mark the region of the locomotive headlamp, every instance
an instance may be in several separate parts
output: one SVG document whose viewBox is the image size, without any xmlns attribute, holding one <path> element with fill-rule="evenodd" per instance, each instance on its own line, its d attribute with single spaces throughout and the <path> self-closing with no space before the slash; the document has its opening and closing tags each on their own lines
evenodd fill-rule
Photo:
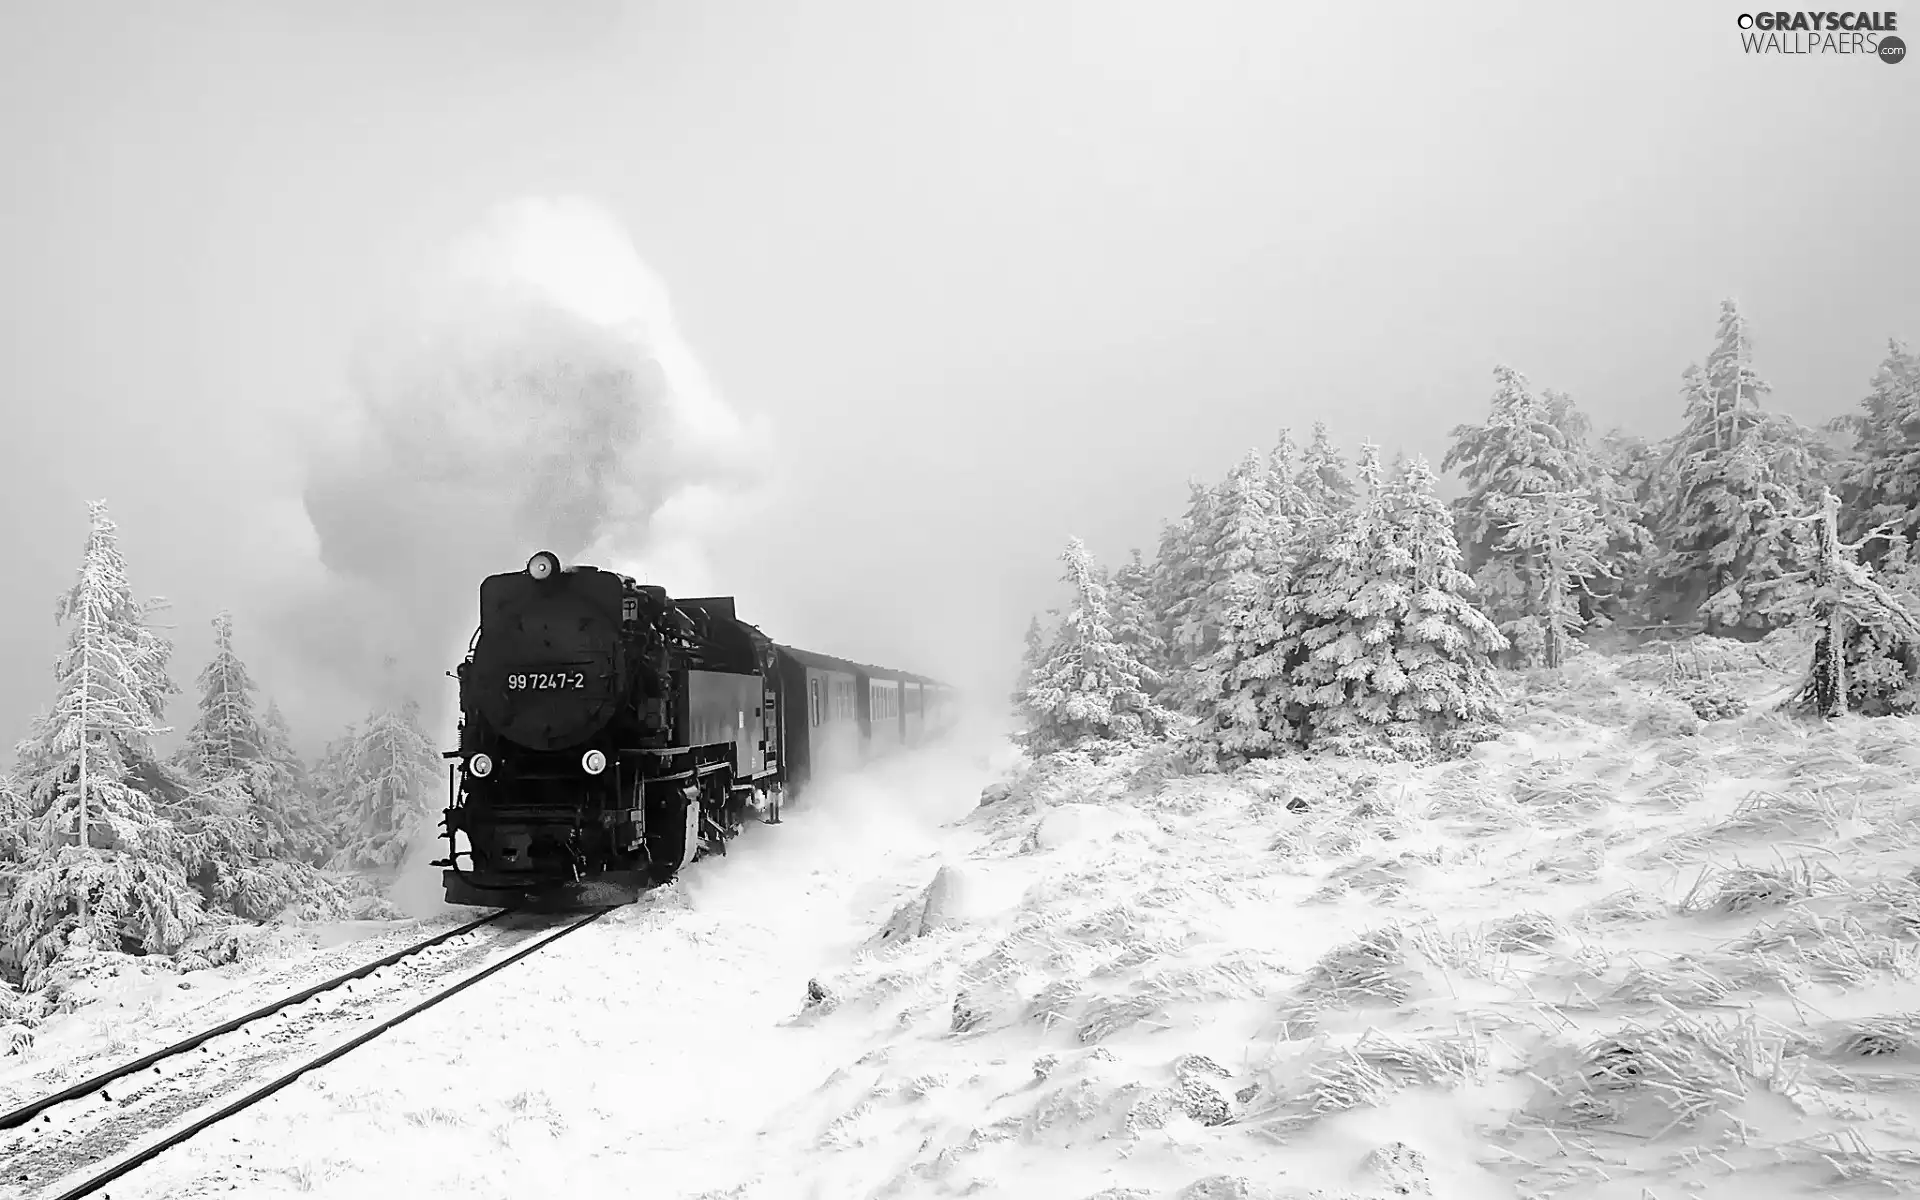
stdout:
<svg viewBox="0 0 1920 1200">
<path fill-rule="evenodd" d="M 606 757 L 603 752 L 597 749 L 591 749 L 584 754 L 581 761 L 583 768 L 589 775 L 598 775 L 603 772 L 606 766 Z"/>
<path fill-rule="evenodd" d="M 474 777 L 483 778 L 491 774 L 493 766 L 491 757 L 484 753 L 476 753 L 470 757 L 467 764 L 469 773 Z"/>
<path fill-rule="evenodd" d="M 545 580 L 558 572 L 560 563 L 556 556 L 550 552 L 542 551 L 535 554 L 528 560 L 526 571 L 534 580 Z"/>
</svg>

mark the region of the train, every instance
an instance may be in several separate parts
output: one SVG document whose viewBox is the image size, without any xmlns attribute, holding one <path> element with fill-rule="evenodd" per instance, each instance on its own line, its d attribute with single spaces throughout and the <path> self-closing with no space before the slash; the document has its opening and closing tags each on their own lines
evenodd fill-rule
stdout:
<svg viewBox="0 0 1920 1200">
<path fill-rule="evenodd" d="M 736 615 L 734 596 L 679 598 L 621 573 L 562 560 L 542 549 L 517 571 L 489 575 L 479 584 L 480 626 L 454 673 L 459 689 L 458 747 L 448 751 L 449 793 L 441 827 L 449 851 L 440 866 L 445 900 L 453 904 L 556 907 L 625 902 L 666 883 L 704 854 L 721 854 L 750 819 L 778 825 L 785 804 L 813 783 L 892 753 L 908 751 L 947 732 L 957 715 L 958 693 L 936 679 L 782 645 Z"/>
</svg>

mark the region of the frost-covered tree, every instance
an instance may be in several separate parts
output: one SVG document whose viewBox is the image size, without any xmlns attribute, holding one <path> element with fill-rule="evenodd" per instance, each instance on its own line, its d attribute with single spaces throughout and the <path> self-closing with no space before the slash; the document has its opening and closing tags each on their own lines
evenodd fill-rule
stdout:
<svg viewBox="0 0 1920 1200">
<path fill-rule="evenodd" d="M 1296 480 L 1299 490 L 1310 510 L 1317 513 L 1326 513 L 1348 509 L 1354 502 L 1355 486 L 1346 468 L 1344 459 L 1333 443 L 1328 430 L 1323 422 L 1315 422 L 1308 448 L 1304 452 Z"/>
<path fill-rule="evenodd" d="M 262 761 L 254 766 L 253 794 L 269 798 L 265 806 L 284 845 L 280 852 L 296 860 L 314 863 L 322 862 L 331 852 L 328 827 L 313 776 L 293 746 L 290 728 L 276 703 L 270 701 L 261 725 L 262 737 Z"/>
<path fill-rule="evenodd" d="M 1024 636 L 1024 644 L 1011 701 L 1016 710 L 1024 705 L 1026 692 L 1040 666 L 1045 661 L 1048 639 L 1037 613 L 1031 616 L 1029 626 Z"/>
<path fill-rule="evenodd" d="M 1165 732 L 1169 716 L 1146 692 L 1144 668 L 1114 636 L 1108 600 L 1089 555 L 1079 538 L 1072 538 L 1062 556 L 1066 569 L 1063 576 L 1074 592 L 1060 628 L 1025 693 L 1022 712 L 1028 727 L 1022 738 L 1028 748 L 1040 754 L 1094 740 L 1131 741 Z"/>
<path fill-rule="evenodd" d="M 1272 571 L 1278 554 L 1274 525 L 1274 502 L 1270 487 L 1270 461 L 1257 450 L 1250 450 L 1212 492 L 1205 523 L 1191 526 L 1189 549 L 1193 566 L 1191 590 L 1182 609 L 1179 647 L 1183 668 L 1173 673 L 1165 694 L 1174 705 L 1189 711 L 1200 711 L 1218 688 L 1218 676 L 1207 673 L 1222 633 L 1240 605 L 1266 584 L 1249 582 L 1252 577 L 1264 577 Z"/>
<path fill-rule="evenodd" d="M 29 814 L 27 799 L 15 783 L 11 772 L 0 770 L 0 867 L 19 863 L 25 856 L 27 848 L 27 825 Z"/>
<path fill-rule="evenodd" d="M 1201 718 L 1203 734 L 1227 753 L 1259 753 L 1270 747 L 1274 730 L 1260 715 L 1259 699 L 1273 683 L 1274 643 L 1280 617 L 1279 604 L 1289 589 L 1304 531 L 1315 522 L 1317 511 L 1290 472 L 1292 445 L 1284 431 L 1262 474 L 1258 457 L 1250 454 L 1230 481 L 1236 486 L 1221 506 L 1238 518 L 1216 543 L 1211 595 L 1215 634 L 1210 652 L 1192 670 L 1189 704 Z M 1319 519 L 1338 521 L 1339 509 Z"/>
<path fill-rule="evenodd" d="M 1489 561 L 1478 582 L 1483 588 L 1523 586 L 1513 607 L 1526 615 L 1499 625 L 1503 635 L 1524 660 L 1555 668 L 1565 662 L 1588 619 L 1581 602 L 1592 579 L 1605 575 L 1604 556 L 1608 546 L 1607 532 L 1599 511 L 1584 491 L 1562 489 L 1491 497 L 1486 502 L 1499 523 L 1501 538 L 1490 547 Z M 1515 562 L 1527 564 L 1525 571 L 1492 580 L 1488 576 Z"/>
<path fill-rule="evenodd" d="M 1716 343 L 1703 368 L 1691 365 L 1683 375 L 1686 408 L 1683 428 L 1671 444 L 1664 465 L 1672 479 L 1669 505 L 1661 522 L 1662 550 L 1652 580 L 1669 599 L 1696 602 L 1709 633 L 1762 633 L 1796 619 L 1799 602 L 1793 581 L 1802 574 L 1791 557 L 1793 519 L 1810 507 L 1821 481 L 1821 464 L 1810 433 L 1790 418 L 1761 407 L 1769 386 L 1755 370 L 1748 326 L 1731 299 L 1722 303 Z"/>
<path fill-rule="evenodd" d="M 27 824 L 24 867 L 6 913 L 6 933 L 33 986 L 76 931 L 85 928 L 93 945 L 110 947 L 132 944 L 154 953 L 174 949 L 199 921 L 199 900 L 187 883 L 175 830 L 145 789 L 153 773 L 153 738 L 163 732 L 164 701 L 173 690 L 164 673 L 170 647 L 146 623 L 150 608 L 135 602 L 105 503 L 90 504 L 90 532 L 75 585 L 56 605 L 56 619 L 70 626 L 67 644 L 55 663 L 57 698 L 18 747 L 18 785 L 24 794 Z"/>
<path fill-rule="evenodd" d="M 1504 364 L 1495 367 L 1496 389 L 1486 423 L 1457 425 L 1441 469 L 1458 471 L 1468 488 L 1455 505 L 1465 560 L 1481 599 L 1520 661 L 1558 665 L 1585 619 L 1580 601 L 1595 577 L 1609 574 L 1602 557 L 1610 539 L 1592 492 L 1606 486 L 1584 440 L 1586 422 L 1563 393 L 1538 398 L 1522 374 Z"/>
<path fill-rule="evenodd" d="M 175 762 L 185 777 L 186 795 L 176 807 L 176 819 L 186 850 L 184 862 L 205 900 L 253 919 L 266 919 L 284 909 L 300 893 L 324 887 L 306 866 L 324 846 L 323 832 L 300 785 L 300 769 L 276 707 L 264 718 L 253 701 L 254 685 L 234 646 L 231 615 L 224 612 L 214 618 L 215 651 L 199 678 L 200 713 Z"/>
<path fill-rule="evenodd" d="M 1411 757 L 1450 749 L 1496 718 L 1498 693 L 1489 656 L 1506 648 L 1504 637 L 1472 601 L 1472 580 L 1464 573 L 1450 512 L 1434 491 L 1432 475 L 1424 459 L 1413 460 L 1403 480 L 1383 481 L 1376 449 L 1370 444 L 1362 451 L 1360 495 L 1348 518 L 1310 542 L 1283 606 L 1277 658 L 1288 682 L 1282 704 L 1267 700 L 1266 721 L 1283 721 L 1292 739 L 1307 746 L 1365 750 L 1382 746 Z"/>
<path fill-rule="evenodd" d="M 440 758 L 420 728 L 420 708 L 411 699 L 400 706 L 376 712 L 368 720 L 353 748 L 345 806 L 344 838 L 334 864 L 341 867 L 393 867 L 401 861 L 410 845 L 422 832 L 430 832 L 440 776 Z"/>
<path fill-rule="evenodd" d="M 1301 482 L 1300 452 L 1287 429 L 1282 428 L 1269 455 L 1267 490 L 1272 502 L 1272 510 L 1279 524 L 1274 535 L 1277 546 L 1285 551 L 1287 539 L 1297 535 L 1299 526 L 1317 515 L 1318 509 Z"/>
<path fill-rule="evenodd" d="M 1165 674 L 1170 685 L 1205 652 L 1204 600 L 1209 559 L 1204 547 L 1206 533 L 1213 526 L 1214 491 L 1196 481 L 1189 481 L 1189 506 L 1179 519 L 1163 524 L 1154 571 L 1154 608 L 1161 620 L 1161 639 L 1165 647 Z"/>
<path fill-rule="evenodd" d="M 200 716 L 190 728 L 176 762 L 192 776 L 205 780 L 223 779 L 242 774 L 263 756 L 264 730 L 252 696 L 256 688 L 233 646 L 233 621 L 230 613 L 223 611 L 212 620 L 215 637 L 214 655 L 198 677 Z"/>
<path fill-rule="evenodd" d="M 1853 436 L 1852 454 L 1840 471 L 1838 494 L 1843 503 L 1841 535 L 1851 538 L 1885 525 L 1910 547 L 1920 538 L 1920 355 L 1900 341 L 1889 341 L 1889 351 L 1872 380 L 1868 394 L 1862 399 L 1858 411 L 1836 419 L 1831 426 Z M 1862 561 L 1877 565 L 1888 553 L 1887 543 L 1877 542 L 1862 548 Z"/>
<path fill-rule="evenodd" d="M 1167 650 L 1160 632 L 1160 620 L 1154 610 L 1154 578 L 1139 549 L 1132 550 L 1129 561 L 1113 574 L 1108 589 L 1115 639 L 1143 668 L 1143 683 L 1149 695 L 1157 695 L 1163 686 Z"/>
<path fill-rule="evenodd" d="M 324 746 L 311 774 L 315 811 L 325 829 L 327 843 L 336 848 L 344 842 L 350 821 L 350 797 L 354 780 L 355 747 L 359 744 L 361 725 L 351 722 L 342 732 Z"/>
</svg>

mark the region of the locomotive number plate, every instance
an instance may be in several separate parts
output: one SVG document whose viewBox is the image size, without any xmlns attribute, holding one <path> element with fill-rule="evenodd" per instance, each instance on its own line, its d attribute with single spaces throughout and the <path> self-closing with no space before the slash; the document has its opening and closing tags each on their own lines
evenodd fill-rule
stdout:
<svg viewBox="0 0 1920 1200">
<path fill-rule="evenodd" d="M 586 674 L 582 671 L 558 671 L 535 671 L 510 673 L 506 677 L 507 690 L 520 691 L 585 690 Z"/>
</svg>

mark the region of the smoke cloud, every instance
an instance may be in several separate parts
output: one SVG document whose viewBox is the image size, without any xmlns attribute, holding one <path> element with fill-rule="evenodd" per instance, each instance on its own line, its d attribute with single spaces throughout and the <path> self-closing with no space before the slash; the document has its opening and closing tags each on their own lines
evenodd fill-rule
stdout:
<svg viewBox="0 0 1920 1200">
<path fill-rule="evenodd" d="M 707 585 L 708 546 L 755 502 L 754 470 L 767 437 L 720 400 L 676 328 L 665 292 L 616 221 L 588 200 L 543 198 L 503 206 L 458 243 L 364 339 L 350 371 L 349 399 L 337 415 L 306 432 L 304 505 L 323 572 L 283 613 L 278 633 L 306 665 L 327 675 L 341 698 L 366 706 L 414 698 L 436 729 L 449 714 L 452 684 L 444 674 L 459 659 L 477 621 L 477 587 L 484 575 L 518 567 L 536 549 L 644 577 L 688 595 Z"/>
</svg>

